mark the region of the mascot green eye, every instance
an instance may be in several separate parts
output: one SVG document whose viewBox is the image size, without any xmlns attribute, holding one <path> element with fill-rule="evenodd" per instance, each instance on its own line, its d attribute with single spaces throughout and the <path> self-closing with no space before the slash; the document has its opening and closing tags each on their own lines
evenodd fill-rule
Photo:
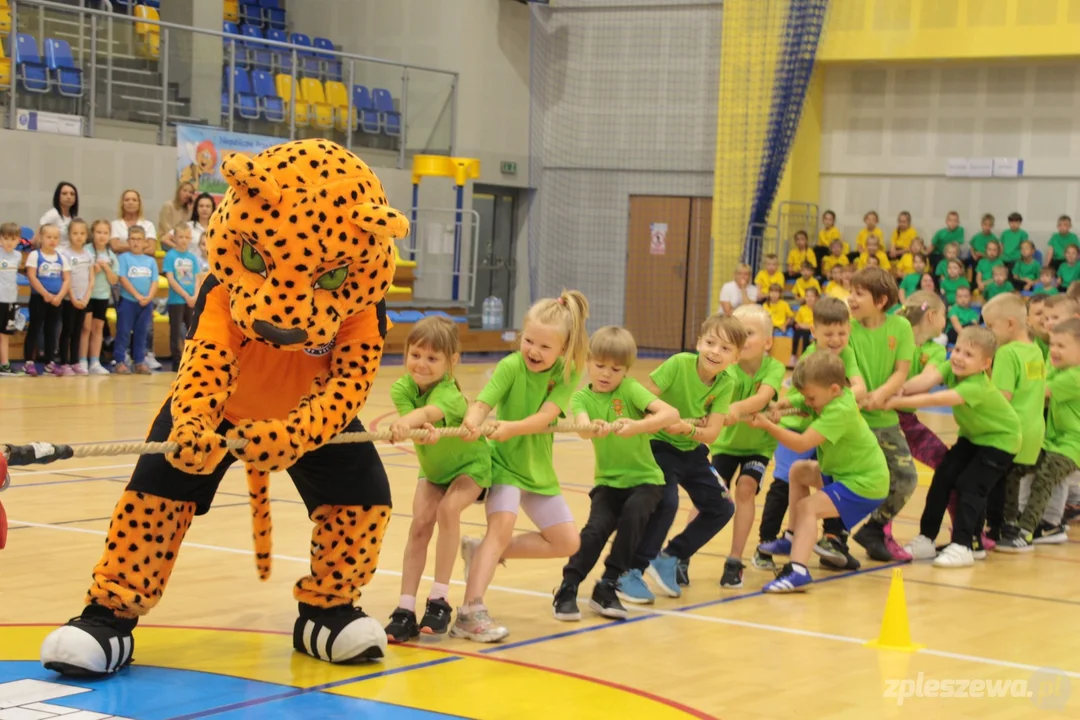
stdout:
<svg viewBox="0 0 1080 720">
<path fill-rule="evenodd" d="M 264 276 L 266 275 L 267 267 L 265 261 L 256 249 L 250 243 L 245 241 L 242 247 L 241 257 L 243 266 L 248 270 Z"/>
<path fill-rule="evenodd" d="M 345 266 L 325 273 L 316 280 L 316 285 L 321 288 L 328 290 L 335 290 L 343 284 L 348 274 L 348 266 Z"/>
</svg>

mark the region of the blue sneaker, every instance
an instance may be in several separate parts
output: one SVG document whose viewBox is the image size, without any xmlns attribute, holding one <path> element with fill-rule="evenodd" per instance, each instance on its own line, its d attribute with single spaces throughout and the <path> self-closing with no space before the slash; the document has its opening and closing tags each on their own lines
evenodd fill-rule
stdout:
<svg viewBox="0 0 1080 720">
<path fill-rule="evenodd" d="M 662 553 L 651 561 L 646 571 L 652 579 L 667 596 L 674 598 L 681 598 L 681 590 L 677 581 L 677 570 L 678 558 Z"/>
<path fill-rule="evenodd" d="M 793 537 L 786 533 L 783 537 L 767 542 L 759 544 L 757 550 L 764 555 L 769 555 L 790 556 Z"/>
<path fill-rule="evenodd" d="M 651 604 L 655 601 L 655 597 L 645 582 L 641 570 L 633 569 L 618 577 L 616 594 L 622 601 L 634 604 Z"/>
<path fill-rule="evenodd" d="M 802 567 L 801 572 L 796 570 L 792 564 L 788 563 L 782 569 L 776 579 L 766 584 L 763 588 L 764 593 L 783 593 L 804 592 L 813 581 L 807 569 Z"/>
</svg>

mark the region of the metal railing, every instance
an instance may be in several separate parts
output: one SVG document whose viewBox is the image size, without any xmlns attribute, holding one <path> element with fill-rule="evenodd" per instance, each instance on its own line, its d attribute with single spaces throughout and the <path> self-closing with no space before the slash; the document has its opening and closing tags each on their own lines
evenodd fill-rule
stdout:
<svg viewBox="0 0 1080 720">
<path fill-rule="evenodd" d="M 38 110 L 60 109 L 62 114 L 82 116 L 84 135 L 95 136 L 100 120 L 128 120 L 157 130 L 156 143 L 172 144 L 168 128 L 179 123 L 206 125 L 292 139 L 314 135 L 332 137 L 349 147 L 373 147 L 397 153 L 397 167 L 404 168 L 410 154 L 452 154 L 455 146 L 458 73 L 359 55 L 256 38 L 44 0 L 10 0 L 12 37 L 8 42 L 12 78 L 7 90 L 7 127 L 16 128 L 16 116 L 22 105 Z M 33 35 L 44 63 L 46 37 L 68 40 L 74 60 L 82 72 L 81 95 L 74 97 L 27 90 L 13 39 L 16 32 Z M 277 94 L 279 76 L 289 77 L 284 122 L 266 120 L 264 100 L 253 91 L 260 118 L 242 118 L 238 113 L 235 70 L 248 67 L 268 72 Z M 303 97 L 300 81 L 314 76 L 324 88 L 323 78 L 338 78 L 345 88 L 344 104 L 311 102 L 322 120 L 331 117 L 331 127 L 298 122 L 297 110 L 313 99 Z M 363 111 L 357 107 L 353 89 L 357 84 L 396 92 L 397 133 L 388 122 L 389 114 L 377 113 L 379 131 L 364 130 Z M 340 77 L 329 68 L 340 63 Z M 74 104 L 75 112 L 62 112 Z M 51 82 L 54 72 L 45 70 Z"/>
</svg>

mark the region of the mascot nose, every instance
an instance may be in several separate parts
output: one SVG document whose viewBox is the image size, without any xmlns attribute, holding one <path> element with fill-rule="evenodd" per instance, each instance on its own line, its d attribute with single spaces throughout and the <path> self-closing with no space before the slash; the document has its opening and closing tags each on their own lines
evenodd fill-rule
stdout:
<svg viewBox="0 0 1080 720">
<path fill-rule="evenodd" d="M 252 325 L 252 329 L 261 337 L 272 343 L 280 345 L 290 345 L 305 343 L 308 337 L 306 330 L 297 328 L 289 329 L 284 329 L 262 320 L 257 320 Z"/>
</svg>

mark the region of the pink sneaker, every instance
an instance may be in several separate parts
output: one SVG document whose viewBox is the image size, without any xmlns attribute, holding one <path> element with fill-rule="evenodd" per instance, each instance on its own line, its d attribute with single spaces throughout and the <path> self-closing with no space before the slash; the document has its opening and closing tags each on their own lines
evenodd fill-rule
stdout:
<svg viewBox="0 0 1080 720">
<path fill-rule="evenodd" d="M 43 374 L 50 374 L 59 376 L 61 374 L 59 371 L 59 366 L 54 362 L 48 362 L 43 369 Z"/>
<path fill-rule="evenodd" d="M 983 549 L 989 552 L 994 550 L 997 543 L 985 533 L 985 530 L 981 536 L 982 546 L 983 544 Z"/>
<path fill-rule="evenodd" d="M 26 375 L 31 376 L 37 376 L 40 374 L 37 368 L 36 363 L 32 362 L 25 362 L 23 370 Z"/>
<path fill-rule="evenodd" d="M 59 376 L 73 376 L 76 374 L 72 366 L 68 365 L 62 365 L 57 370 L 55 374 Z"/>
<path fill-rule="evenodd" d="M 891 522 L 884 526 L 884 539 L 886 548 L 895 561 L 908 562 L 912 560 L 912 555 L 908 552 L 893 538 L 891 530 L 893 525 Z"/>
<path fill-rule="evenodd" d="M 71 366 L 72 374 L 77 375 L 88 375 L 88 369 L 79 363 L 75 365 Z"/>
</svg>

